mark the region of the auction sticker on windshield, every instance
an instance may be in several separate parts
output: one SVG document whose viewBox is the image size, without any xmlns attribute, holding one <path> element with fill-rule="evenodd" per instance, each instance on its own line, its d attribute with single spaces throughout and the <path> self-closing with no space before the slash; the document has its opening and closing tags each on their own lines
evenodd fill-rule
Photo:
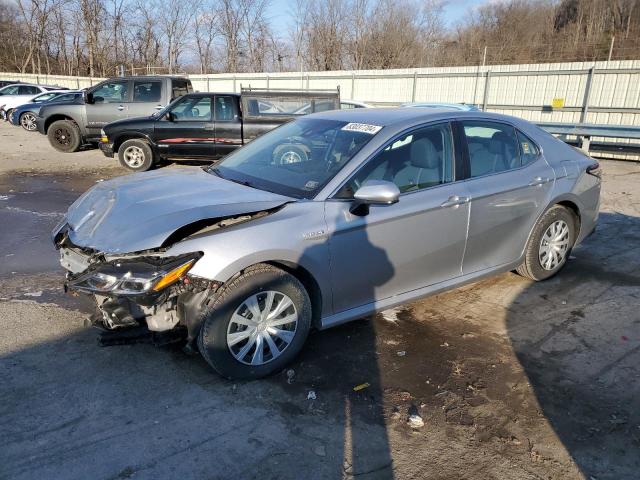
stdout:
<svg viewBox="0 0 640 480">
<path fill-rule="evenodd" d="M 374 135 L 379 132 L 382 128 L 382 126 L 373 125 L 369 124 L 357 123 L 349 123 L 340 130 L 349 131 L 356 131 L 369 134 Z"/>
</svg>

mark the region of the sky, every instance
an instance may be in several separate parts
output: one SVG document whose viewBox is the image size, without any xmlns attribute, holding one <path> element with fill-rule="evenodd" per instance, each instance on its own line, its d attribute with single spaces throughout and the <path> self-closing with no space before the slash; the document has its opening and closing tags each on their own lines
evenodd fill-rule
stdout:
<svg viewBox="0 0 640 480">
<path fill-rule="evenodd" d="M 268 13 L 274 27 L 276 29 L 279 37 L 286 37 L 288 35 L 292 21 L 292 13 L 295 6 L 295 0 L 271 0 L 271 6 Z M 451 27 L 464 17 L 470 11 L 484 4 L 494 2 L 497 0 L 444 0 L 444 7 L 443 18 L 447 27 Z"/>
</svg>

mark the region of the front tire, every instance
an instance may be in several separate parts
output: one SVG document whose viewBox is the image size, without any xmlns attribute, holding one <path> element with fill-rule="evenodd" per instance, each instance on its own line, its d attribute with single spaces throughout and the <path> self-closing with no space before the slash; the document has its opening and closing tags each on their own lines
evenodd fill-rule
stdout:
<svg viewBox="0 0 640 480">
<path fill-rule="evenodd" d="M 51 124 L 47 132 L 50 143 L 55 149 L 61 152 L 68 153 L 76 152 L 81 147 L 81 138 L 80 131 L 76 123 L 69 120 L 58 120 Z"/>
<path fill-rule="evenodd" d="M 230 379 L 257 379 L 281 370 L 297 355 L 304 345 L 311 326 L 311 305 L 308 293 L 299 280 L 287 273 L 270 265 L 260 264 L 246 270 L 222 289 L 205 311 L 198 341 L 200 351 L 205 360 L 221 375 Z"/>
<path fill-rule="evenodd" d="M 25 130 L 30 131 L 35 131 L 37 127 L 36 123 L 36 119 L 35 115 L 31 112 L 26 112 L 21 114 L 19 119 L 19 123 Z"/>
<path fill-rule="evenodd" d="M 515 270 L 521 275 L 535 281 L 545 280 L 557 274 L 564 266 L 569 257 L 575 242 L 578 222 L 574 213 L 561 205 L 555 205 L 544 213 L 535 226 L 528 242 L 525 253 L 525 261 Z"/>
<path fill-rule="evenodd" d="M 140 139 L 132 139 L 126 141 L 121 144 L 118 150 L 118 157 L 121 165 L 126 168 L 133 171 L 138 172 L 146 171 L 152 168 L 154 164 L 154 158 L 152 150 L 148 142 Z"/>
</svg>

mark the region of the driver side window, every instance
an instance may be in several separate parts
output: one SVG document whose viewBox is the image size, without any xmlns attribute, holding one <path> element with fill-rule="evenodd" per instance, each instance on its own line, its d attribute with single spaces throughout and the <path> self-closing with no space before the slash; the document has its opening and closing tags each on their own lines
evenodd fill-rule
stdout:
<svg viewBox="0 0 640 480">
<path fill-rule="evenodd" d="M 95 103 L 119 103 L 128 102 L 128 81 L 117 81 L 115 82 L 108 82 L 103 84 L 92 92 Z"/>
<path fill-rule="evenodd" d="M 417 191 L 453 181 L 453 143 L 449 122 L 418 129 L 396 139 L 362 167 L 337 194 L 337 198 L 352 198 L 355 191 L 367 181 L 372 180 L 383 180 L 392 182 L 397 185 L 401 193 Z"/>
<path fill-rule="evenodd" d="M 211 101 L 211 97 L 186 97 L 179 103 L 172 108 L 171 112 L 174 116 L 173 120 L 177 122 L 212 122 Z"/>
</svg>

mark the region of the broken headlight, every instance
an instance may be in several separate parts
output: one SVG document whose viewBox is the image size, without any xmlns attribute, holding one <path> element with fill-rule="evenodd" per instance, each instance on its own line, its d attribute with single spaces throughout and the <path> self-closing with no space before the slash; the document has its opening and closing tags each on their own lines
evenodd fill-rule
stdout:
<svg viewBox="0 0 640 480">
<path fill-rule="evenodd" d="M 201 256 L 200 252 L 171 258 L 153 257 L 146 257 L 135 259 L 122 259 L 95 265 L 76 277 L 69 280 L 68 288 L 89 293 L 124 295 L 137 295 L 158 292 L 183 278 Z"/>
</svg>

